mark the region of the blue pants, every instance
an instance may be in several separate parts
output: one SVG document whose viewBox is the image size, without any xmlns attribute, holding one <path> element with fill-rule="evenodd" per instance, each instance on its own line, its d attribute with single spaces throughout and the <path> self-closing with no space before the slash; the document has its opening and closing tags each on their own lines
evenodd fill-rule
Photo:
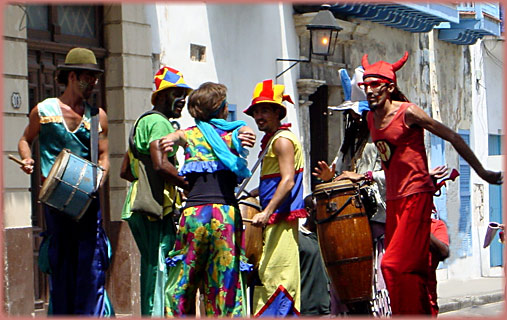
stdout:
<svg viewBox="0 0 507 320">
<path fill-rule="evenodd" d="M 64 214 L 52 208 L 45 206 L 46 231 L 43 233 L 44 239 L 41 245 L 39 255 L 39 268 L 50 275 L 50 303 L 48 313 L 53 314 L 105 316 L 115 315 L 105 291 L 105 274 L 110 262 L 110 251 L 109 242 L 102 227 L 102 220 L 99 200 L 94 200 L 79 222 L 73 220 Z"/>
</svg>

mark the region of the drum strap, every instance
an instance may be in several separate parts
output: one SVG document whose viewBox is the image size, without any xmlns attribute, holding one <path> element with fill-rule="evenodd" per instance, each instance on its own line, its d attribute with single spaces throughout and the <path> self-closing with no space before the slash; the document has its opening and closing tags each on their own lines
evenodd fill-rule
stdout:
<svg viewBox="0 0 507 320">
<path fill-rule="evenodd" d="M 333 213 L 333 214 L 326 218 L 321 220 L 317 220 L 316 223 L 319 224 L 326 223 L 333 220 L 334 219 L 351 203 L 352 199 L 352 197 L 349 197 L 342 206 Z M 362 213 L 359 215 L 363 215 Z"/>
<path fill-rule="evenodd" d="M 86 107 L 90 108 L 91 121 L 90 140 L 90 144 L 91 162 L 94 164 L 98 164 L 98 131 L 99 113 L 99 109 L 95 107 L 91 107 L 87 102 L 84 102 Z M 92 166 L 92 175 L 94 190 L 98 190 L 97 181 L 97 166 Z"/>
<path fill-rule="evenodd" d="M 278 132 L 275 132 L 268 142 L 265 149 L 262 152 L 256 162 L 252 168 L 251 173 L 251 175 L 244 180 L 235 196 L 238 199 L 245 188 L 253 176 L 254 172 L 255 172 L 267 153 L 270 144 L 273 139 L 280 130 L 276 131 Z"/>
</svg>

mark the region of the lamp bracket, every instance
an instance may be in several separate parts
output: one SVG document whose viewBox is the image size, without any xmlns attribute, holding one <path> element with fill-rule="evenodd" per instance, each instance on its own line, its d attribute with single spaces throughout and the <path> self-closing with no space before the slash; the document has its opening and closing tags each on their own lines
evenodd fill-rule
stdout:
<svg viewBox="0 0 507 320">
<path fill-rule="evenodd" d="M 277 58 L 276 61 L 283 61 L 294 62 L 294 63 L 280 73 L 274 78 L 277 79 L 283 74 L 292 68 L 296 65 L 301 62 L 311 62 L 311 55 L 309 59 L 289 59 Z"/>
</svg>

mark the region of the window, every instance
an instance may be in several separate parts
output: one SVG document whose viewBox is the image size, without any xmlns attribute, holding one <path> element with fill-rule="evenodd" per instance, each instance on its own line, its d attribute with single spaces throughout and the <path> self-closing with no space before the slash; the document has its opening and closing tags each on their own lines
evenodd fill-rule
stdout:
<svg viewBox="0 0 507 320">
<path fill-rule="evenodd" d="M 496 135 L 490 134 L 488 137 L 488 155 L 493 156 L 502 154 L 502 136 L 500 135 Z"/>
<path fill-rule="evenodd" d="M 237 119 L 237 115 L 236 111 L 237 109 L 237 105 L 235 104 L 228 104 L 228 108 L 229 112 L 227 119 L 227 121 L 236 121 Z"/>
<path fill-rule="evenodd" d="M 204 62 L 206 61 L 206 47 L 204 46 L 193 44 L 191 44 L 190 47 L 190 55 L 191 61 Z"/>
<path fill-rule="evenodd" d="M 50 41 L 60 43 L 74 44 L 78 43 L 82 46 L 87 46 L 102 47 L 102 36 L 101 27 L 98 22 L 102 20 L 102 6 L 66 5 L 31 5 L 26 5 L 28 36 L 31 39 Z"/>
</svg>

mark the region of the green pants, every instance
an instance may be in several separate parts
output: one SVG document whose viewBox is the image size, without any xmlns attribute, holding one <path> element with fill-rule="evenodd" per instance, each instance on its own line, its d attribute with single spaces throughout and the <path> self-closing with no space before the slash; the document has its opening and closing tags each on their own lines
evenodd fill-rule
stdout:
<svg viewBox="0 0 507 320">
<path fill-rule="evenodd" d="M 164 290 L 167 277 L 167 271 L 165 262 L 165 258 L 167 254 L 173 247 L 175 240 L 176 229 L 171 214 L 165 215 L 162 221 L 151 221 L 144 215 L 133 213 L 127 220 L 130 228 L 140 252 L 141 256 L 141 314 L 149 316 L 164 317 Z"/>
</svg>

